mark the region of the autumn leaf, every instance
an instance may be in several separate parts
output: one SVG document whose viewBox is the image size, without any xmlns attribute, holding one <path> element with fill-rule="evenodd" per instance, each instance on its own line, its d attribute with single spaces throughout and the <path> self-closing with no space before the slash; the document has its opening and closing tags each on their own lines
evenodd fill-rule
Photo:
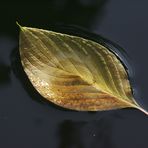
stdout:
<svg viewBox="0 0 148 148">
<path fill-rule="evenodd" d="M 128 78 L 127 72 L 121 62 L 114 53 L 102 45 L 96 42 L 76 36 L 69 35 L 41 29 L 26 27 L 20 27 L 20 55 L 23 68 L 35 89 L 45 98 L 50 101 L 62 107 L 75 110 L 82 111 L 99 111 L 115 109 L 130 107 L 136 108 L 142 111 L 147 114 L 148 113 L 137 104 L 133 97 L 130 84 Z"/>
</svg>

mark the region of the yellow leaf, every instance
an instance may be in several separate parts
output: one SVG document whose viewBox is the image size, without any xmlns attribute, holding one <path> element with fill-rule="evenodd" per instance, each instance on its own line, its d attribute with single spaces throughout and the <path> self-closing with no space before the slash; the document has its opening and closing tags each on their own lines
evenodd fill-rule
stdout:
<svg viewBox="0 0 148 148">
<path fill-rule="evenodd" d="M 90 40 L 81 37 L 68 35 L 50 31 L 34 28 L 25 27 L 21 27 L 20 36 L 20 52 L 21 60 L 24 70 L 35 88 L 40 94 L 48 100 L 56 104 L 65 108 L 82 111 L 98 111 L 115 109 L 129 107 L 137 108 L 144 112 L 148 115 L 148 113 L 137 104 L 133 97 L 127 73 L 122 64 L 115 54 L 100 44 Z"/>
</svg>

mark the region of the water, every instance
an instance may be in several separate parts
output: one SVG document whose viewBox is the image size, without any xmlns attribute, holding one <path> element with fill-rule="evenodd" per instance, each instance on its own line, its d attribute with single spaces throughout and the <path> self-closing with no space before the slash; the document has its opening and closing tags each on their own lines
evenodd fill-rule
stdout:
<svg viewBox="0 0 148 148">
<path fill-rule="evenodd" d="M 79 112 L 67 110 L 56 106 L 53 104 L 48 102 L 41 97 L 32 86 L 28 80 L 21 66 L 18 51 L 18 29 L 15 23 L 16 19 L 22 25 L 30 26 L 44 29 L 70 33 L 92 39 L 97 40 L 101 37 L 92 33 L 100 34 L 106 38 L 115 42 L 123 47 L 124 51 L 117 47 L 113 48 L 122 59 L 128 69 L 130 78 L 133 86 L 136 90 L 135 99 L 143 105 L 145 109 L 148 109 L 148 96 L 147 87 L 148 77 L 147 79 L 148 71 L 146 66 L 148 61 L 147 56 L 147 31 L 148 22 L 146 18 L 148 13 L 147 6 L 148 2 L 145 0 L 141 2 L 137 0 L 131 1 L 114 0 L 82 1 L 70 1 L 64 0 L 62 1 L 54 0 L 45 5 L 0 5 L 0 15 L 2 20 L 0 30 L 0 147 L 5 148 L 13 147 L 32 148 L 38 148 L 42 147 L 47 148 L 107 148 L 122 148 L 129 147 L 140 148 L 138 147 L 147 148 L 148 146 L 147 138 L 148 134 L 147 130 L 148 121 L 147 117 L 140 111 L 133 109 L 125 109 L 112 111 L 96 112 Z M 76 27 L 70 27 L 66 24 L 74 25 Z M 85 29 L 78 29 L 78 26 Z M 12 13 L 4 13 L 8 11 Z"/>
</svg>

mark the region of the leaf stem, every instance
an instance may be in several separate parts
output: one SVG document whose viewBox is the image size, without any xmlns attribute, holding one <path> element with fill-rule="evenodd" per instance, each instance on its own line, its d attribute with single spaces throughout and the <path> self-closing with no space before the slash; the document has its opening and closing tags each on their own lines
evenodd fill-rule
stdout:
<svg viewBox="0 0 148 148">
<path fill-rule="evenodd" d="M 147 115 L 148 115 L 148 111 L 147 111 L 141 107 L 139 106 L 135 106 L 135 108 L 139 109 L 141 111 Z"/>
<path fill-rule="evenodd" d="M 141 111 L 147 115 L 148 115 L 148 111 L 147 111 L 144 109 L 134 100 L 134 102 L 135 104 L 130 103 L 128 102 L 129 105 L 131 105 L 131 107 L 135 108 Z"/>
</svg>

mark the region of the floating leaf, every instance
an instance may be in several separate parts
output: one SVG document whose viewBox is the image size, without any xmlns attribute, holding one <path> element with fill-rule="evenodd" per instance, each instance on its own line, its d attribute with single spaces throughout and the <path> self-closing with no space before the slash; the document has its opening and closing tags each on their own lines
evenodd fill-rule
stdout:
<svg viewBox="0 0 148 148">
<path fill-rule="evenodd" d="M 131 87 L 129 82 L 127 73 L 122 64 L 115 54 L 108 49 L 102 45 L 93 41 L 76 36 L 69 35 L 35 28 L 21 27 L 20 38 L 20 51 L 21 61 L 25 71 L 31 82 L 40 94 L 48 100 L 56 104 L 65 108 L 82 111 L 98 111 L 115 109 L 129 107 L 137 108 L 146 113 L 148 113 L 138 105 L 135 101 L 132 94 Z"/>
</svg>

